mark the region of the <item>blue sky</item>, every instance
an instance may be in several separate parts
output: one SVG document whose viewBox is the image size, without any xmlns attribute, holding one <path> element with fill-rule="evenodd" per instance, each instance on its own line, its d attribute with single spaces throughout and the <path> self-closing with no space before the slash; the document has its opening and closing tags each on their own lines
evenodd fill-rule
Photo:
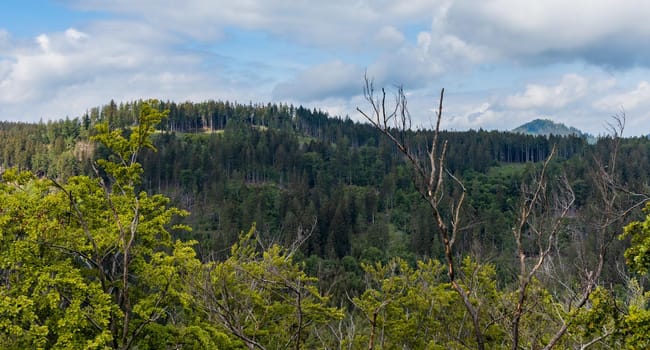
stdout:
<svg viewBox="0 0 650 350">
<path fill-rule="evenodd" d="M 361 120 L 356 107 L 367 108 L 362 95 L 364 72 L 380 86 L 404 85 L 415 125 L 429 127 L 440 89 L 446 89 L 444 129 L 510 129 L 536 118 L 548 118 L 596 134 L 603 134 L 612 115 L 626 113 L 627 120 L 626 135 L 650 134 L 650 7 L 643 0 L 556 1 L 485 0 L 480 2 L 465 0 L 331 0 L 327 2 L 300 0 L 184 0 L 33 0 L 4 2 L 0 7 L 0 120 L 33 121 L 74 117 L 111 100 L 124 101 L 147 98 L 181 101 L 227 100 L 258 103 L 277 102 L 298 104 Z"/>
</svg>

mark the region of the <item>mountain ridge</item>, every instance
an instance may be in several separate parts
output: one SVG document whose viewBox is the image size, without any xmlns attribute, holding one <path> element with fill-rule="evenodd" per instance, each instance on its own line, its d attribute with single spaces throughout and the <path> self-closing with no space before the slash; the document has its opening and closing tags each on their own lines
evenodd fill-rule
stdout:
<svg viewBox="0 0 650 350">
<path fill-rule="evenodd" d="M 557 123 L 549 119 L 538 118 L 512 129 L 512 132 L 534 135 L 540 135 L 547 136 L 551 135 L 566 136 L 570 135 L 587 136 L 589 135 L 576 128 L 568 126 L 562 123 Z"/>
</svg>

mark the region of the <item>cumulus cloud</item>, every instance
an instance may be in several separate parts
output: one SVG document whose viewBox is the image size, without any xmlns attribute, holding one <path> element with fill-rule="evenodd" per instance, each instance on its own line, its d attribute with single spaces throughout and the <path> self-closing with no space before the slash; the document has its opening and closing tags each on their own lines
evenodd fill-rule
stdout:
<svg viewBox="0 0 650 350">
<path fill-rule="evenodd" d="M 408 46 L 393 52 L 387 52 L 382 55 L 368 67 L 368 75 L 376 80 L 378 86 L 395 85 L 403 85 L 410 89 L 415 89 L 427 84 L 435 77 L 443 72 L 440 62 L 430 55 L 419 46 L 415 47 Z"/>
<path fill-rule="evenodd" d="M 638 43 L 647 42 L 650 37 L 650 26 L 646 20 L 650 15 L 650 8 L 641 0 L 625 1 L 606 0 L 595 2 L 586 0 L 570 1 L 551 0 L 540 2 L 531 2 L 511 0 L 495 0 L 478 2 L 454 1 L 445 10 L 439 21 L 439 26 L 446 32 L 457 36 L 473 46 L 488 47 L 501 56 L 532 62 L 546 61 L 551 62 L 581 60 L 595 64 L 613 67 L 621 67 L 650 64 L 650 48 L 640 47 Z"/>
<path fill-rule="evenodd" d="M 418 33 L 415 43 L 406 42 L 396 50 L 385 51 L 373 62 L 369 65 L 368 70 L 369 75 L 375 78 L 379 85 L 401 84 L 410 89 L 416 89 L 429 85 L 443 74 L 453 70 L 462 70 L 474 63 L 481 61 L 484 57 L 484 53 L 480 49 L 469 46 L 457 37 L 445 35 L 441 36 L 434 32 L 423 31 Z"/>
<path fill-rule="evenodd" d="M 529 82 L 521 92 L 509 92 L 510 89 L 499 92 L 492 96 L 490 108 L 486 111 L 479 114 L 498 115 L 498 119 L 486 120 L 487 125 L 501 126 L 502 129 L 510 129 L 536 118 L 548 118 L 596 135 L 605 132 L 604 126 L 610 116 L 620 111 L 621 106 L 610 102 L 623 100 L 623 96 L 629 98 L 630 93 L 624 94 L 616 98 L 611 97 L 615 91 L 621 88 L 620 83 L 607 74 L 596 71 L 586 71 L 581 74 L 567 73 L 557 78 L 555 83 L 549 83 Z M 643 132 L 640 128 L 636 133 Z M 641 100 L 641 95 L 635 98 Z M 602 101 L 608 101 L 607 106 Z"/>
<path fill-rule="evenodd" d="M 436 56 L 449 56 L 445 62 L 455 62 L 459 57 L 472 63 L 498 58 L 531 63 L 568 62 L 580 60 L 608 67 L 628 67 L 638 65 L 650 66 L 650 48 L 638 44 L 650 40 L 650 9 L 643 0 L 620 1 L 614 0 L 591 1 L 587 0 L 566 1 L 552 0 L 531 3 L 517 0 L 467 1 L 463 0 L 359 1 L 335 0 L 317 3 L 282 0 L 213 1 L 185 0 L 180 11 L 178 3 L 171 0 L 144 0 L 135 2 L 126 0 L 67 0 L 80 9 L 126 14 L 142 20 L 157 28 L 205 40 L 219 38 L 227 28 L 240 28 L 270 32 L 287 40 L 316 47 L 357 49 L 373 47 L 379 38 L 392 48 L 401 41 L 402 28 L 417 23 L 431 23 L 430 37 L 436 44 Z"/>
<path fill-rule="evenodd" d="M 178 2 L 170 0 L 146 0 L 135 2 L 124 0 L 76 0 L 70 2 L 80 9 L 107 11 L 135 15 L 156 26 L 202 39 L 213 39 L 223 34 L 224 29 L 231 27 L 268 31 L 302 43 L 328 47 L 337 47 L 341 46 L 356 47 L 365 43 L 381 28 L 387 23 L 397 25 L 428 20 L 438 0 L 420 0 L 403 2 L 366 0 L 351 2 L 344 0 L 335 0 L 319 3 L 284 0 L 212 1 L 190 0 L 184 1 L 180 11 Z"/>
<path fill-rule="evenodd" d="M 115 62 L 119 60 L 135 62 L 145 57 L 147 49 L 138 49 L 136 45 L 130 45 L 125 42 L 118 43 L 114 38 L 96 37 L 80 45 L 79 41 L 88 35 L 75 29 L 69 29 L 63 33 L 40 34 L 36 37 L 34 46 L 17 47 L 9 54 L 9 58 L 3 60 L 8 71 L 0 83 L 0 99 L 6 103 L 14 103 L 38 100 L 53 95 L 58 88 L 72 84 L 82 83 L 87 80 L 97 79 L 99 75 L 107 74 L 111 70 L 119 74 L 119 65 Z"/>
<path fill-rule="evenodd" d="M 505 100 L 505 105 L 507 108 L 520 109 L 543 108 L 559 109 L 564 107 L 568 104 L 584 97 L 588 90 L 588 81 L 584 77 L 574 74 L 568 74 L 562 77 L 561 82 L 556 85 L 551 85 L 529 84 L 524 92 L 509 96 Z"/>
<path fill-rule="evenodd" d="M 160 98 L 177 100 L 219 98 L 237 100 L 244 96 L 252 98 L 260 91 L 243 87 L 236 82 L 230 81 L 226 72 L 221 71 L 219 66 L 206 68 L 201 66 L 204 57 L 182 51 L 169 50 L 178 43 L 178 39 L 148 26 L 128 21 L 102 21 L 92 23 L 83 29 L 71 28 L 64 31 L 37 35 L 31 42 L 27 41 L 15 44 L 0 57 L 0 119 L 37 120 L 41 117 L 47 119 L 81 115 L 88 108 L 103 104 L 112 99 L 123 101 L 145 98 Z M 216 77 L 220 83 L 213 82 Z M 248 94 L 240 93 L 247 90 Z"/>
<path fill-rule="evenodd" d="M 403 33 L 394 27 L 389 25 L 382 27 L 378 32 L 375 37 L 378 46 L 390 48 L 394 47 L 398 47 L 404 43 L 405 39 Z"/>
<path fill-rule="evenodd" d="M 364 70 L 380 86 L 403 85 L 408 91 L 413 114 L 423 116 L 420 123 L 427 126 L 432 97 L 444 85 L 450 92 L 448 128 L 513 127 L 534 117 L 549 116 L 576 126 L 593 126 L 593 118 L 614 113 L 622 106 L 645 119 L 650 94 L 648 79 L 631 83 L 613 79 L 632 66 L 647 75 L 650 64 L 650 48 L 640 44 L 650 41 L 650 7 L 640 0 L 566 1 L 525 2 L 513 0 L 468 1 L 464 0 L 417 0 L 399 1 L 377 0 L 309 2 L 286 0 L 205 1 L 187 0 L 180 5 L 173 0 L 64 0 L 75 9 L 102 13 L 101 20 L 90 20 L 63 31 L 40 33 L 29 38 L 13 38 L 8 31 L 0 30 L 0 118 L 12 117 L 28 108 L 37 116 L 60 117 L 111 100 L 157 97 L 177 100 L 215 98 L 245 101 L 289 101 L 324 108 L 338 114 L 353 114 L 362 90 Z M 454 89 L 466 92 L 484 88 L 480 97 L 466 99 L 454 97 Z M 550 66 L 574 66 L 547 70 L 542 74 L 529 71 Z M 503 75 L 485 73 L 493 66 L 502 67 Z M 230 45 L 233 37 L 251 40 Z M 524 71 L 526 76 L 514 77 Z"/>
<path fill-rule="evenodd" d="M 619 109 L 634 110 L 643 107 L 647 108 L 650 107 L 650 83 L 645 80 L 638 82 L 636 87 L 631 90 L 619 93 L 614 93 L 606 95 L 594 103 L 594 106 L 599 109 L 605 111 L 615 111 Z"/>
<path fill-rule="evenodd" d="M 502 116 L 500 112 L 494 110 L 489 102 L 485 101 L 476 104 L 468 104 L 460 108 L 457 108 L 455 112 L 452 111 L 449 120 L 446 124 L 455 129 L 477 129 L 481 128 L 486 129 L 492 129 L 499 126 Z"/>
<path fill-rule="evenodd" d="M 280 83 L 274 88 L 273 93 L 274 99 L 281 100 L 288 100 L 307 101 L 320 100 L 332 97 L 345 97 L 357 94 L 362 91 L 363 71 L 360 67 L 337 60 L 310 67 L 303 71 L 291 80 Z"/>
<path fill-rule="evenodd" d="M 37 36 L 35 40 L 42 51 L 46 52 L 50 51 L 50 40 L 48 36 L 44 34 L 40 34 L 42 35 Z"/>
<path fill-rule="evenodd" d="M 65 31 L 65 36 L 69 41 L 70 42 L 74 43 L 84 39 L 87 38 L 88 35 L 82 32 L 81 32 L 74 28 L 70 28 Z"/>
</svg>

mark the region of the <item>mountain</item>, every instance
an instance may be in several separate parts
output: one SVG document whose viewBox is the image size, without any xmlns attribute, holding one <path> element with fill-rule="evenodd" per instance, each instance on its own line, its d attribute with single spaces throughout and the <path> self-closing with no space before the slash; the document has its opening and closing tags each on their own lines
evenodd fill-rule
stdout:
<svg viewBox="0 0 650 350">
<path fill-rule="evenodd" d="M 524 124 L 512 130 L 513 132 L 534 135 L 542 135 L 546 136 L 551 135 L 557 135 L 562 136 L 571 135 L 586 136 L 582 131 L 573 127 L 569 127 L 561 123 L 556 123 L 548 119 L 536 119 L 532 121 Z"/>
<path fill-rule="evenodd" d="M 512 130 L 512 132 L 530 135 L 541 135 L 545 136 L 554 135 L 561 136 L 576 135 L 586 139 L 588 143 L 592 144 L 595 143 L 596 139 L 593 135 L 583 132 L 575 127 L 569 127 L 562 123 L 556 123 L 548 119 L 535 119 Z"/>
</svg>

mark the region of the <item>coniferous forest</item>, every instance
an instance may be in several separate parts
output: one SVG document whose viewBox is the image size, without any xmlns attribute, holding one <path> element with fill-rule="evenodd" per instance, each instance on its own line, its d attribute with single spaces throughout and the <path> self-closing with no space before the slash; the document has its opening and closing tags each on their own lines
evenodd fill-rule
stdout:
<svg viewBox="0 0 650 350">
<path fill-rule="evenodd" d="M 320 111 L 282 104 L 242 104 L 224 101 L 190 102 L 135 101 L 97 106 L 78 118 L 36 123 L 0 122 L 0 348 L 151 349 L 640 349 L 650 347 L 649 270 L 650 264 L 650 218 L 644 210 L 649 197 L 650 141 L 646 137 L 625 138 L 623 114 L 612 119 L 607 134 L 591 144 L 582 136 L 536 136 L 496 131 L 474 130 L 459 132 L 407 128 L 406 110 L 388 117 L 368 88 L 367 123 L 332 117 Z"/>
</svg>

